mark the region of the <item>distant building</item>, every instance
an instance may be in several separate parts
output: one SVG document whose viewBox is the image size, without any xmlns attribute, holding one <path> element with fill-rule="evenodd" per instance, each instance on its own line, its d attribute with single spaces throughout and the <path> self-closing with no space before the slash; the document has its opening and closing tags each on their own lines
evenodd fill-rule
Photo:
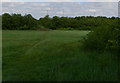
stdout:
<svg viewBox="0 0 120 83">
<path fill-rule="evenodd" d="M 118 3 L 118 17 L 120 17 L 120 0 Z"/>
</svg>

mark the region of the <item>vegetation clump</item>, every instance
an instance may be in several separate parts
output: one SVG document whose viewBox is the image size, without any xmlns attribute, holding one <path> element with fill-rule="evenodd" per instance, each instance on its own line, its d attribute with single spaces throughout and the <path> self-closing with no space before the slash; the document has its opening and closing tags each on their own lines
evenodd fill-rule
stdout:
<svg viewBox="0 0 120 83">
<path fill-rule="evenodd" d="M 83 43 L 84 48 L 88 50 L 97 50 L 102 52 L 105 51 L 109 51 L 116 52 L 118 53 L 120 49 L 120 27 L 119 22 L 120 24 L 120 19 L 117 19 L 113 24 L 107 25 L 102 26 L 97 28 L 90 32 L 86 38 L 85 39 Z"/>
<path fill-rule="evenodd" d="M 118 19 L 117 17 L 113 17 L 109 18 L 100 16 L 96 17 L 90 16 L 83 16 L 79 17 L 81 16 L 75 17 L 61 17 L 55 16 L 51 17 L 48 15 L 46 15 L 46 16 L 39 19 L 35 19 L 31 14 L 27 14 L 23 16 L 20 14 L 11 14 L 11 15 L 7 13 L 4 13 L 2 16 L 2 29 L 5 30 L 39 30 L 37 29 L 42 30 L 44 29 L 42 28 L 43 26 L 45 30 L 51 29 L 52 30 L 74 30 L 72 29 L 77 30 L 91 30 L 101 26 L 112 24 Z"/>
</svg>

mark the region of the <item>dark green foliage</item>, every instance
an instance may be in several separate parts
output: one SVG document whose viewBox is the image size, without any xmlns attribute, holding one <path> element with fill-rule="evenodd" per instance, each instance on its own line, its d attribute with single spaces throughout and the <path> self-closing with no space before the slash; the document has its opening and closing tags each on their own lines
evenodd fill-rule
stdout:
<svg viewBox="0 0 120 83">
<path fill-rule="evenodd" d="M 28 14 L 24 16 L 23 16 L 20 14 L 13 14 L 11 15 L 7 13 L 6 13 L 2 15 L 2 29 L 15 30 L 30 30 L 31 28 L 31 30 L 35 29 L 35 28 L 38 24 L 37 20 L 34 18 L 29 14 Z"/>
<path fill-rule="evenodd" d="M 53 18 L 49 17 L 49 15 L 44 16 L 46 17 L 41 18 L 38 20 L 34 18 L 33 18 L 31 14 L 26 14 L 28 15 L 23 16 L 20 14 L 13 14 L 11 15 L 7 13 L 6 13 L 2 15 L 2 19 L 3 19 L 2 23 L 3 23 L 2 27 L 3 29 L 18 30 L 16 29 L 21 30 L 37 30 L 40 28 L 37 26 L 42 26 L 47 29 L 51 29 L 54 30 L 63 28 L 67 28 L 69 27 L 75 30 L 91 30 L 98 27 L 106 25 L 113 24 L 117 18 L 115 17 L 110 18 L 104 17 L 99 17 L 101 16 L 95 17 L 90 16 L 74 17 L 62 17 L 54 16 Z"/>
<path fill-rule="evenodd" d="M 39 21 L 39 23 L 40 25 L 45 27 L 46 28 L 50 28 L 48 27 L 52 26 L 52 21 L 51 23 L 52 19 L 48 16 L 50 15 L 46 15 L 44 18 L 40 18 Z"/>
<path fill-rule="evenodd" d="M 11 22 L 11 28 L 9 28 L 14 30 L 15 29 L 16 30 L 17 28 L 18 30 L 20 26 L 21 27 L 23 24 L 24 20 L 22 16 L 20 15 L 22 14 L 12 14 L 11 16 L 11 20 L 12 24 Z M 4 18 L 3 19 L 4 21 Z"/>
<path fill-rule="evenodd" d="M 0 16 L 0 31 L 2 28 L 2 16 Z"/>
<path fill-rule="evenodd" d="M 6 13 L 2 15 L 2 29 L 8 29 L 12 28 L 12 18 L 10 14 Z"/>
<path fill-rule="evenodd" d="M 61 25 L 60 18 L 58 16 L 54 16 L 52 20 L 52 27 L 51 25 L 50 29 L 54 29 L 53 30 L 61 27 Z"/>
<path fill-rule="evenodd" d="M 105 25 L 109 25 L 114 23 L 114 21 L 118 18 L 114 17 L 111 18 L 101 17 L 100 16 L 96 17 L 88 16 L 84 17 L 86 16 L 71 18 L 73 17 L 61 17 L 55 16 L 52 18 L 48 17 L 50 16 L 46 16 L 43 18 L 39 19 L 39 21 L 41 24 L 41 25 L 46 27 L 47 28 L 54 29 L 52 30 L 56 29 L 60 29 L 59 30 L 62 28 L 66 28 L 70 27 L 76 30 L 91 30 L 98 27 Z"/>
<path fill-rule="evenodd" d="M 74 28 L 69 27 L 67 28 L 59 28 L 59 30 L 74 30 Z"/>
<path fill-rule="evenodd" d="M 96 50 L 104 52 L 102 51 L 104 51 L 119 52 L 120 48 L 120 27 L 119 22 L 120 24 L 120 20 L 119 18 L 115 20 L 112 24 L 108 24 L 94 29 L 94 30 L 90 32 L 84 42 L 84 48 L 90 50 Z"/>
<path fill-rule="evenodd" d="M 35 29 L 35 28 L 37 25 L 37 20 L 34 18 L 29 14 L 27 15 L 25 15 L 23 19 L 24 19 L 24 24 L 27 26 L 28 30 L 31 29 Z"/>
<path fill-rule="evenodd" d="M 114 50 L 114 49 L 117 50 L 118 53 L 120 49 L 120 19 L 117 19 L 115 23 L 111 25 L 113 26 L 110 27 L 112 27 L 111 40 L 112 40 L 110 48 Z"/>
</svg>

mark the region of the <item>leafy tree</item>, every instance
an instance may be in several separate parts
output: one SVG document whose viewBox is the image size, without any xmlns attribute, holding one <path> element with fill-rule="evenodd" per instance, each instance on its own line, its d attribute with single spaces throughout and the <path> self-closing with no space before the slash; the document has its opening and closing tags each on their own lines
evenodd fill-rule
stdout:
<svg viewBox="0 0 120 83">
<path fill-rule="evenodd" d="M 39 24 L 45 27 L 46 28 L 47 28 L 51 27 L 52 23 L 52 19 L 48 16 L 50 15 L 46 15 L 44 18 L 40 18 L 39 20 Z"/>
<path fill-rule="evenodd" d="M 33 15 L 30 14 L 28 14 L 24 16 L 24 26 L 26 26 L 26 29 L 35 29 L 35 26 L 36 28 L 38 24 L 36 19 L 31 16 Z"/>
<path fill-rule="evenodd" d="M 23 18 L 21 15 L 22 14 L 12 14 L 11 18 L 12 22 L 12 27 L 10 28 L 15 29 L 20 29 L 18 28 L 24 26 L 23 21 L 24 23 Z"/>
<path fill-rule="evenodd" d="M 5 12 L 2 16 L 2 28 L 4 29 L 8 29 L 12 28 L 12 19 L 11 21 L 12 16 L 10 14 L 6 13 Z"/>
<path fill-rule="evenodd" d="M 2 16 L 0 14 L 0 31 L 2 28 Z"/>
<path fill-rule="evenodd" d="M 52 24 L 51 29 L 54 29 L 61 28 L 60 18 L 58 16 L 54 16 L 52 20 Z"/>
</svg>

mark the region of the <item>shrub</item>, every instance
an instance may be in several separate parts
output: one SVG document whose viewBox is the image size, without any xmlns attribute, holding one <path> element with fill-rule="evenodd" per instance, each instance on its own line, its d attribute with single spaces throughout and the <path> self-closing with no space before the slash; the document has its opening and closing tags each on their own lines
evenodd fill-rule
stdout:
<svg viewBox="0 0 120 83">
<path fill-rule="evenodd" d="M 67 28 L 60 28 L 57 30 L 74 30 L 74 28 L 69 27 Z"/>
<path fill-rule="evenodd" d="M 44 27 L 45 26 L 38 25 L 36 29 L 39 30 L 43 31 L 47 31 L 51 29 L 49 29 Z"/>
<path fill-rule="evenodd" d="M 120 48 L 120 26 L 118 22 L 120 21 L 118 20 L 117 19 L 116 23 L 109 25 L 107 25 L 96 28 L 88 34 L 87 38 L 84 39 L 83 46 L 86 50 L 96 50 L 101 52 L 106 51 L 110 51 L 119 52 Z"/>
<path fill-rule="evenodd" d="M 78 29 L 79 30 L 91 30 L 93 28 L 86 26 L 84 26 Z"/>
<path fill-rule="evenodd" d="M 29 27 L 26 25 L 23 26 L 18 29 L 23 30 L 29 30 Z"/>
</svg>

